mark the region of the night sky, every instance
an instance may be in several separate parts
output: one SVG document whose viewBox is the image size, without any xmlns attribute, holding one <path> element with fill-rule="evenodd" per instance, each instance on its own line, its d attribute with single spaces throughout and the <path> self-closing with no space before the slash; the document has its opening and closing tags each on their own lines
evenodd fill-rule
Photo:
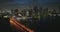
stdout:
<svg viewBox="0 0 60 32">
<path fill-rule="evenodd" d="M 0 0 L 0 4 L 1 8 L 3 6 L 8 6 L 6 5 L 10 6 L 8 5 L 12 6 L 13 4 L 13 6 L 19 4 L 17 5 L 23 4 L 24 5 L 28 5 L 33 4 L 31 3 L 35 1 L 35 3 L 37 3 L 41 5 L 41 4 L 45 4 L 56 3 L 54 4 L 58 3 L 57 4 L 59 3 L 60 5 L 60 0 Z"/>
<path fill-rule="evenodd" d="M 35 1 L 37 3 L 42 3 L 40 4 L 45 3 L 51 3 L 60 2 L 60 0 L 0 0 L 0 5 L 3 4 L 17 4 L 15 3 L 22 4 L 28 4 L 32 2 L 30 1 Z"/>
</svg>

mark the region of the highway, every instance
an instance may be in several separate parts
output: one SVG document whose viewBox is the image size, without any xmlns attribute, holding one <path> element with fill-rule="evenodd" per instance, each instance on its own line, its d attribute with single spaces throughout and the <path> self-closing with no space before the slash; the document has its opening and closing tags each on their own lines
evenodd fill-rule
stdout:
<svg viewBox="0 0 60 32">
<path fill-rule="evenodd" d="M 14 28 L 19 32 L 35 32 L 33 30 L 29 28 L 22 24 L 12 17 L 11 19 L 10 17 L 10 25 Z"/>
</svg>

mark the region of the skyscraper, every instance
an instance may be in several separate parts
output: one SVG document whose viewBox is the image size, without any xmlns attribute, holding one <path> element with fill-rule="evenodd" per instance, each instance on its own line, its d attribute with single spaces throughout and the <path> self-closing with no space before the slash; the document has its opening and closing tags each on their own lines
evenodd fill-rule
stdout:
<svg viewBox="0 0 60 32">
<path fill-rule="evenodd" d="M 31 8 L 29 11 L 29 16 L 32 16 L 33 12 L 33 10 Z"/>
<path fill-rule="evenodd" d="M 45 9 L 46 17 L 48 14 L 48 8 Z"/>
<path fill-rule="evenodd" d="M 38 7 L 36 5 L 33 9 L 35 13 L 36 17 L 38 14 Z"/>
<path fill-rule="evenodd" d="M 18 15 L 19 10 L 17 9 L 16 10 L 15 8 L 14 13 L 17 17 Z"/>
</svg>

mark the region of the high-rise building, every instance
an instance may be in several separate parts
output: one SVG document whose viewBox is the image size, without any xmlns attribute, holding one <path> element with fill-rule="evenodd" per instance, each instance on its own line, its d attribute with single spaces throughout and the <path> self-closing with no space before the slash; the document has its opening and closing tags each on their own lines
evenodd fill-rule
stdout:
<svg viewBox="0 0 60 32">
<path fill-rule="evenodd" d="M 29 11 L 26 11 L 26 16 L 29 16 Z"/>
<path fill-rule="evenodd" d="M 42 16 L 46 16 L 46 10 L 44 8 L 42 11 Z"/>
<path fill-rule="evenodd" d="M 31 8 L 29 11 L 29 16 L 32 16 L 33 12 L 33 10 Z"/>
<path fill-rule="evenodd" d="M 39 7 L 38 12 L 38 16 L 39 18 L 42 17 L 42 12 L 43 8 L 41 7 Z"/>
<path fill-rule="evenodd" d="M 11 10 L 11 13 L 14 14 L 14 10 Z"/>
<path fill-rule="evenodd" d="M 38 11 L 38 7 L 36 5 L 33 9 L 35 12 L 36 14 Z"/>
<path fill-rule="evenodd" d="M 21 11 L 22 16 L 26 16 L 26 10 L 25 9 Z"/>
<path fill-rule="evenodd" d="M 38 7 L 36 5 L 33 9 L 34 13 L 35 11 L 35 16 L 38 16 Z"/>
<path fill-rule="evenodd" d="M 19 10 L 17 9 L 16 10 L 15 8 L 14 13 L 17 17 L 18 15 Z"/>
<path fill-rule="evenodd" d="M 39 11 L 41 15 L 42 12 L 42 7 L 39 7 Z"/>
<path fill-rule="evenodd" d="M 46 17 L 48 14 L 48 8 L 45 9 Z"/>
</svg>

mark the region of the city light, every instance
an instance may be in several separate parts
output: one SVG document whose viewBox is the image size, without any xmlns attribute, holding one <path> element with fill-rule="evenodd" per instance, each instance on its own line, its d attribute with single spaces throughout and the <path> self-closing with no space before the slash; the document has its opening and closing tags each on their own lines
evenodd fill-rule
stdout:
<svg viewBox="0 0 60 32">
<path fill-rule="evenodd" d="M 17 21 L 13 18 L 12 20 L 10 17 L 10 21 L 11 25 L 17 26 L 15 27 L 19 30 L 20 29 L 23 31 L 26 30 L 30 32 L 34 32 L 34 31 L 26 27 Z M 22 28 L 20 28 L 20 27 L 21 27 Z"/>
</svg>

